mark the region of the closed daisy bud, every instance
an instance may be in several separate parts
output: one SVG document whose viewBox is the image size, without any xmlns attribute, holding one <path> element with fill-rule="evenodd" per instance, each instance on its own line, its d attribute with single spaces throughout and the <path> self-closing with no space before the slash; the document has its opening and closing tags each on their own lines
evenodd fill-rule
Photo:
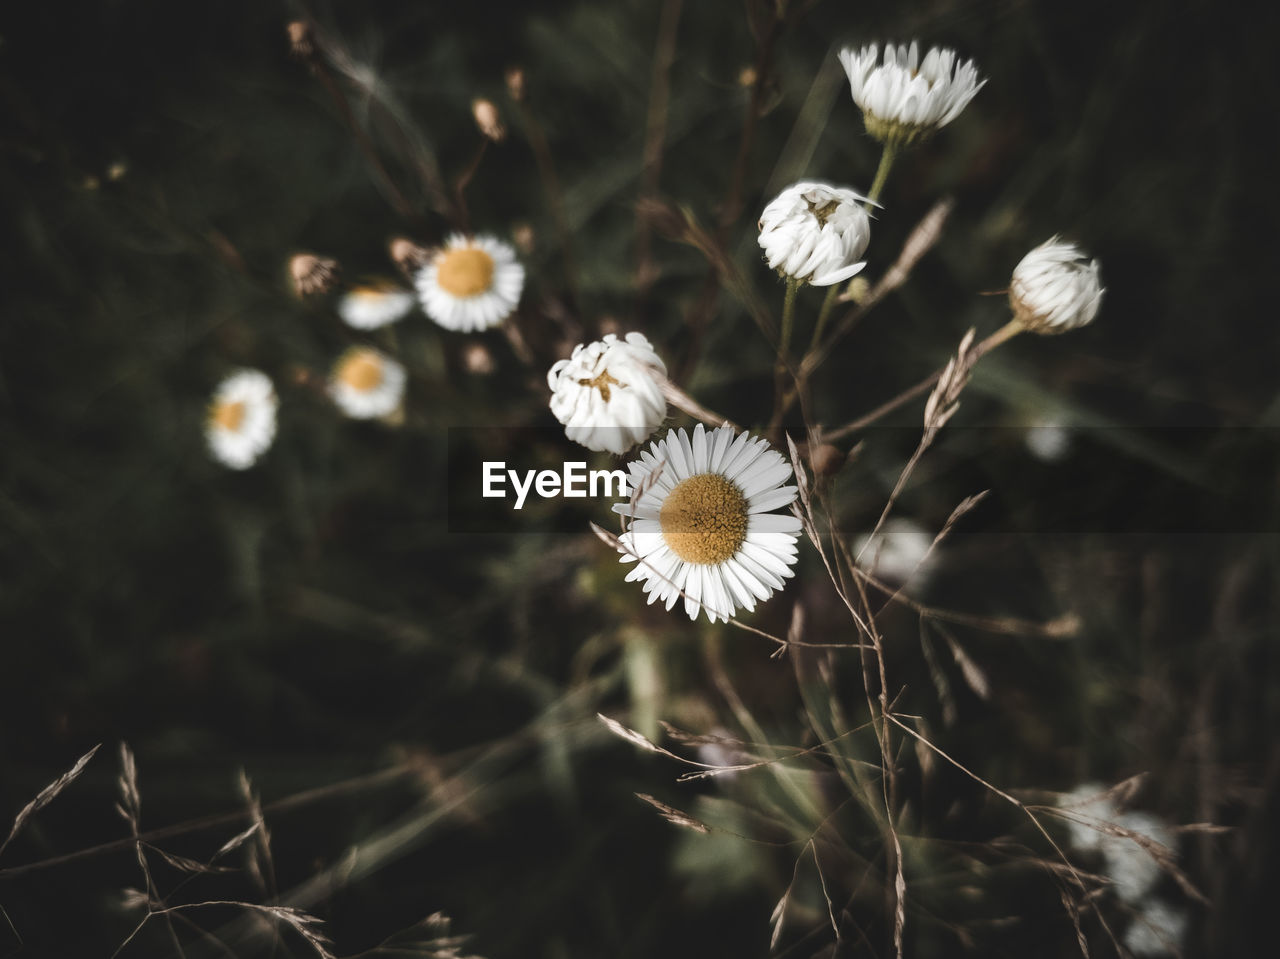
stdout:
<svg viewBox="0 0 1280 959">
<path fill-rule="evenodd" d="M 407 276 L 412 277 L 431 261 L 433 253 L 430 249 L 423 247 L 404 237 L 398 237 L 391 240 L 388 245 L 388 251 L 391 259 Z"/>
<path fill-rule="evenodd" d="M 759 222 L 759 242 L 769 266 L 788 278 L 818 286 L 830 286 L 852 277 L 866 266 L 859 259 L 868 246 L 870 234 L 870 219 L 862 205 L 866 198 L 852 190 L 817 182 L 800 182 L 788 187 L 766 206 Z"/>
<path fill-rule="evenodd" d="M 691 436 L 683 429 L 670 431 L 629 464 L 632 501 L 614 504 L 613 510 L 631 521 L 619 539 L 622 561 L 638 563 L 625 578 L 642 581 L 651 604 L 660 600 L 671 610 L 684 595 L 684 611 L 694 620 L 703 611 L 711 622 L 732 617 L 740 607 L 751 611 L 793 575 L 801 523 L 795 515 L 771 512 L 789 506 L 797 496 L 791 465 L 764 440 L 726 426 L 707 431 L 698 423 Z"/>
<path fill-rule="evenodd" d="M 661 388 L 661 379 L 667 374 L 665 365 L 643 334 L 631 332 L 622 341 L 614 334 L 605 335 L 601 341 L 575 347 L 571 357 L 556 362 L 548 373 L 548 384 L 552 392 L 550 407 L 557 420 L 566 426 L 566 437 L 590 449 L 620 454 L 648 437 L 666 417 L 667 404 Z"/>
<path fill-rule="evenodd" d="M 1087 258 L 1076 246 L 1054 237 L 1026 255 L 1014 270 L 1009 293 L 1010 304 L 1016 321 L 1025 329 L 1042 334 L 1057 334 L 1083 326 L 1091 322 L 1096 316 L 1104 290 L 1101 285 L 1098 261 Z"/>
<path fill-rule="evenodd" d="M 512 67 L 507 69 L 505 75 L 505 79 L 508 91 L 513 100 L 518 101 L 522 100 L 525 92 L 525 75 L 523 69 L 519 67 Z"/>
<path fill-rule="evenodd" d="M 337 311 L 346 324 L 353 328 L 364 330 L 379 328 L 400 320 L 417 304 L 414 294 L 387 280 L 374 280 L 351 288 L 338 302 Z"/>
<path fill-rule="evenodd" d="M 838 55 L 848 77 L 853 100 L 862 109 L 867 132 L 879 141 L 896 146 L 913 144 L 955 119 L 986 82 L 980 81 L 974 61 L 960 61 L 953 50 L 933 47 L 920 60 L 918 43 L 913 41 L 910 46 L 887 44 L 883 47 L 883 60 L 878 45 L 842 49 Z"/>
<path fill-rule="evenodd" d="M 226 467 L 240 470 L 248 468 L 272 445 L 276 432 L 278 400 L 271 380 L 261 371 L 245 368 L 223 380 L 216 389 L 209 405 L 205 427 L 209 452 Z"/>
<path fill-rule="evenodd" d="M 444 248 L 438 251 L 430 262 L 415 275 L 415 283 L 424 311 L 441 327 L 460 332 L 478 331 L 496 326 L 515 310 L 522 291 L 525 273 L 510 246 L 490 236 L 469 237 L 455 233 L 449 237 Z"/>
<path fill-rule="evenodd" d="M 338 265 L 336 260 L 317 256 L 312 254 L 297 254 L 289 260 L 289 272 L 296 294 L 301 297 L 327 292 L 337 279 Z"/>
<path fill-rule="evenodd" d="M 406 380 L 406 371 L 402 365 L 379 351 L 369 347 L 352 347 L 343 354 L 334 366 L 329 380 L 328 393 L 335 403 L 347 416 L 358 419 L 369 419 L 389 416 L 397 412 L 403 398 Z"/>
<path fill-rule="evenodd" d="M 483 136 L 496 143 L 505 139 L 506 131 L 500 120 L 496 106 L 488 99 L 478 98 L 472 102 L 473 116 L 478 127 Z"/>
<path fill-rule="evenodd" d="M 286 28 L 289 39 L 291 53 L 299 59 L 306 60 L 313 56 L 315 52 L 315 38 L 313 25 L 306 21 L 291 21 Z"/>
</svg>

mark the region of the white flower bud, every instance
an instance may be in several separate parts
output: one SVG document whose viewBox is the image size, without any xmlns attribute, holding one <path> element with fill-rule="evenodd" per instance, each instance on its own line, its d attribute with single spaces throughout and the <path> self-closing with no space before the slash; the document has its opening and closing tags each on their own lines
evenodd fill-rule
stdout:
<svg viewBox="0 0 1280 959">
<path fill-rule="evenodd" d="M 859 259 L 866 249 L 870 238 L 870 219 L 862 205 L 867 199 L 853 190 L 816 182 L 799 182 L 788 187 L 766 206 L 759 221 L 760 234 L 758 240 L 770 267 L 787 277 L 816 286 L 831 286 L 852 277 L 866 266 Z"/>
<path fill-rule="evenodd" d="M 560 360 L 548 371 L 548 384 L 552 392 L 550 407 L 559 422 L 565 425 L 567 438 L 590 449 L 620 454 L 648 437 L 666 417 L 667 404 L 660 385 L 666 374 L 666 366 L 643 334 L 631 332 L 622 341 L 614 334 L 605 335 L 601 341 L 577 346 L 569 359 Z"/>
<path fill-rule="evenodd" d="M 1016 320 L 1026 329 L 1043 334 L 1057 334 L 1086 325 L 1095 319 L 1104 290 L 1101 286 L 1098 261 L 1087 258 L 1075 245 L 1062 242 L 1055 236 L 1026 255 L 1014 270 L 1009 293 L 1010 304 Z"/>
<path fill-rule="evenodd" d="M 882 142 L 904 145 L 920 140 L 955 119 L 986 82 L 980 81 L 974 61 L 959 61 L 956 52 L 945 48 L 931 48 L 921 62 L 917 41 L 908 46 L 885 44 L 882 63 L 878 45 L 868 45 L 859 50 L 845 48 L 837 55 L 848 76 L 853 101 L 862 109 L 867 132 Z"/>
</svg>

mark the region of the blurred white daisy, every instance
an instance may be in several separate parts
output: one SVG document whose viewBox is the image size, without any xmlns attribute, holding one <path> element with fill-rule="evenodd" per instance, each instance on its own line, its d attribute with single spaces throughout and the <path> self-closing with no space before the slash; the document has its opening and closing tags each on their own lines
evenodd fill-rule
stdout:
<svg viewBox="0 0 1280 959">
<path fill-rule="evenodd" d="M 1162 956 L 1179 954 L 1186 934 L 1188 919 L 1185 911 L 1177 909 L 1159 898 L 1151 897 L 1139 907 L 1123 938 L 1124 944 L 1136 956 Z"/>
<path fill-rule="evenodd" d="M 1155 858 L 1139 841 L 1126 835 L 1103 836 L 1102 847 L 1105 873 L 1112 881 L 1115 894 L 1127 903 L 1137 903 L 1151 891 L 1159 880 L 1161 869 Z M 1135 811 L 1122 814 L 1113 821 L 1118 827 L 1172 850 L 1173 834 L 1161 820 L 1151 814 Z"/>
<path fill-rule="evenodd" d="M 759 242 L 769 266 L 787 277 L 817 286 L 830 286 L 852 277 L 866 265 L 858 260 L 869 245 L 870 219 L 862 204 L 868 200 L 853 190 L 819 182 L 798 182 L 788 187 L 766 206 L 759 221 Z"/>
<path fill-rule="evenodd" d="M 424 312 L 443 328 L 461 332 L 479 331 L 496 326 L 514 311 L 519 301 L 525 277 L 524 267 L 517 261 L 513 248 L 491 236 L 467 237 L 461 234 L 453 234 L 427 265 L 415 275 L 415 284 Z"/>
<path fill-rule="evenodd" d="M 1131 833 L 1172 851 L 1174 847 L 1174 834 L 1162 820 L 1148 813 L 1137 811 L 1120 812 L 1100 784 L 1091 783 L 1080 786 L 1062 798 L 1058 805 L 1071 813 L 1067 822 L 1072 845 L 1082 851 L 1100 852 L 1103 859 L 1101 873 L 1111 880 L 1113 892 L 1121 899 L 1131 904 L 1139 902 L 1153 889 L 1159 879 L 1161 867 L 1142 842 L 1127 834 Z"/>
<path fill-rule="evenodd" d="M 219 462 L 233 469 L 247 469 L 271 446 L 276 433 L 278 401 L 272 382 L 266 374 L 254 369 L 243 369 L 225 378 L 215 390 L 208 409 L 205 433 L 210 452 Z"/>
<path fill-rule="evenodd" d="M 1024 443 L 1029 452 L 1038 459 L 1045 462 L 1052 463 L 1062 460 L 1070 451 L 1072 443 L 1072 431 L 1065 419 L 1055 414 L 1045 414 L 1036 418 L 1025 429 Z"/>
<path fill-rule="evenodd" d="M 375 349 L 359 345 L 346 351 L 334 365 L 327 390 L 337 406 L 350 418 L 366 419 L 390 416 L 399 409 L 405 391 L 406 371 L 401 364 Z"/>
<path fill-rule="evenodd" d="M 1016 320 L 1026 329 L 1043 334 L 1057 334 L 1086 325 L 1095 318 L 1104 289 L 1101 285 L 1098 261 L 1090 259 L 1073 244 L 1062 242 L 1055 236 L 1028 253 L 1014 269 L 1009 294 L 1010 304 Z"/>
<path fill-rule="evenodd" d="M 960 61 L 954 51 L 946 48 L 931 48 L 921 61 L 918 42 L 907 45 L 884 44 L 883 51 L 874 43 L 857 50 L 851 47 L 842 49 L 838 57 L 848 77 L 853 100 L 861 108 L 868 133 L 885 144 L 907 145 L 925 137 L 955 119 L 987 81 L 979 80 L 976 65 L 972 60 Z"/>
<path fill-rule="evenodd" d="M 859 565 L 878 579 L 896 587 L 911 582 L 918 587 L 930 575 L 938 554 L 930 552 L 935 536 L 914 521 L 901 517 L 894 517 L 886 521 L 875 535 L 862 535 L 855 543 L 855 554 Z"/>
<path fill-rule="evenodd" d="M 413 293 L 387 280 L 374 280 L 351 288 L 338 302 L 337 311 L 346 324 L 355 329 L 366 330 L 380 328 L 402 319 L 417 303 Z"/>
<path fill-rule="evenodd" d="M 565 425 L 567 438 L 590 449 L 620 454 L 648 437 L 666 416 L 667 404 L 660 384 L 666 373 L 665 365 L 645 336 L 634 331 L 621 340 L 614 334 L 606 334 L 601 341 L 575 347 L 571 357 L 554 363 L 546 378 L 552 392 L 550 407 L 559 422 Z"/>
<path fill-rule="evenodd" d="M 797 559 L 796 541 L 802 525 L 796 516 L 769 512 L 790 505 L 798 495 L 796 485 L 782 485 L 794 477 L 790 464 L 764 440 L 725 426 L 707 431 L 698 423 L 691 436 L 684 430 L 671 430 L 628 465 L 632 501 L 614 504 L 613 510 L 631 520 L 621 537 L 622 562 L 638 562 L 625 579 L 643 581 L 649 604 L 662 599 L 671 610 L 685 592 L 685 610 L 692 620 L 703 610 L 711 622 L 731 617 L 740 607 L 750 610 L 785 584 Z"/>
</svg>

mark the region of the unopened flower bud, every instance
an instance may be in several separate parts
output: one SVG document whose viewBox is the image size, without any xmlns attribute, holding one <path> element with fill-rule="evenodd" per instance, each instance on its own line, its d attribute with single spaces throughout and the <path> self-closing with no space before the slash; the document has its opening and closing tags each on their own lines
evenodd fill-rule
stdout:
<svg viewBox="0 0 1280 959">
<path fill-rule="evenodd" d="M 862 110 L 867 132 L 881 142 L 897 145 L 909 145 L 924 138 L 956 118 L 987 81 L 979 81 L 976 65 L 972 60 L 962 61 L 952 49 L 931 47 L 921 61 L 918 42 L 907 45 L 884 44 L 883 50 L 873 43 L 858 50 L 851 47 L 842 49 L 838 56 L 849 80 L 852 98 Z"/>
<path fill-rule="evenodd" d="M 525 75 L 523 69 L 519 67 L 511 67 L 506 71 L 505 78 L 508 91 L 513 100 L 518 102 L 523 99 L 525 91 Z"/>
<path fill-rule="evenodd" d="M 495 363 L 491 352 L 484 344 L 477 342 L 470 342 L 464 348 L 462 356 L 464 368 L 470 373 L 477 375 L 489 375 L 495 370 Z"/>
<path fill-rule="evenodd" d="M 497 108 L 489 99 L 477 98 L 472 102 L 473 117 L 482 135 L 493 142 L 498 143 L 505 139 L 506 131 L 500 120 Z"/>
<path fill-rule="evenodd" d="M 286 28 L 290 44 L 290 48 L 292 55 L 299 59 L 309 59 L 315 54 L 315 38 L 313 25 L 308 21 L 297 20 L 289 23 Z"/>
<path fill-rule="evenodd" d="M 289 271 L 294 289 L 298 296 L 303 297 L 326 292 L 332 288 L 338 273 L 338 265 L 336 260 L 317 256 L 313 254 L 297 254 L 289 260 Z"/>
<path fill-rule="evenodd" d="M 862 205 L 867 199 L 853 190 L 816 182 L 799 182 L 788 187 L 766 206 L 759 222 L 760 234 L 758 240 L 770 267 L 786 277 L 816 286 L 827 286 L 842 282 L 862 270 L 866 263 L 859 259 L 868 246 L 870 234 L 870 219 Z"/>
<path fill-rule="evenodd" d="M 532 253 L 535 247 L 535 233 L 532 226 L 526 221 L 515 225 L 512 231 L 512 238 L 518 250 L 527 256 Z"/>
<path fill-rule="evenodd" d="M 1057 334 L 1089 324 L 1096 316 L 1104 290 L 1101 285 L 1098 261 L 1090 259 L 1073 244 L 1062 242 L 1055 236 L 1026 255 L 1014 270 L 1009 293 L 1010 304 L 1015 318 L 1025 329 L 1042 334 Z"/>
<path fill-rule="evenodd" d="M 430 249 L 423 247 L 404 237 L 398 237 L 391 240 L 388 246 L 390 258 L 402 272 L 411 277 L 431 261 L 433 253 Z"/>
</svg>

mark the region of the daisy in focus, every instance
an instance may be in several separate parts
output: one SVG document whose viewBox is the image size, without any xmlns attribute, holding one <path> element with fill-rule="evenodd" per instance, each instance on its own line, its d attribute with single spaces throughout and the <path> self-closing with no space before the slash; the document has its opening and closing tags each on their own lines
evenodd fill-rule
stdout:
<svg viewBox="0 0 1280 959">
<path fill-rule="evenodd" d="M 851 47 L 842 49 L 838 57 L 848 77 L 853 100 L 862 109 L 867 132 L 876 139 L 894 147 L 910 145 L 924 138 L 956 118 L 986 82 L 980 79 L 973 60 L 961 61 L 955 52 L 946 48 L 931 48 L 921 61 L 918 42 L 913 41 L 909 46 L 884 44 L 882 58 L 880 48 L 873 43 L 858 50 Z"/>
<path fill-rule="evenodd" d="M 424 310 L 439 326 L 458 332 L 470 332 L 492 328 L 500 323 L 515 310 L 521 294 L 525 276 L 524 267 L 517 261 L 513 248 L 491 236 L 469 237 L 454 233 L 428 264 L 415 275 L 415 285 Z"/>
<path fill-rule="evenodd" d="M 556 362 L 548 372 L 548 384 L 552 392 L 550 407 L 559 422 L 565 425 L 567 438 L 590 449 L 620 454 L 646 439 L 666 416 L 667 404 L 660 385 L 666 374 L 666 366 L 643 334 L 631 332 L 622 341 L 614 334 L 606 334 L 601 341 L 575 347 L 571 357 Z"/>
<path fill-rule="evenodd" d="M 671 430 L 628 465 L 632 501 L 614 504 L 613 510 L 631 521 L 619 538 L 622 562 L 638 562 L 625 579 L 643 581 L 649 604 L 662 600 L 670 611 L 684 592 L 684 609 L 692 620 L 703 610 L 711 622 L 731 617 L 740 607 L 751 611 L 793 575 L 801 523 L 797 516 L 770 512 L 793 503 L 798 488 L 784 483 L 793 478 L 792 466 L 765 441 L 725 426 L 708 431 L 699 423 L 691 436 L 683 429 Z"/>
<path fill-rule="evenodd" d="M 380 328 L 402 319 L 417 304 L 414 294 L 389 281 L 375 280 L 351 288 L 338 302 L 337 311 L 345 323 L 354 329 L 367 330 Z"/>
<path fill-rule="evenodd" d="M 862 204 L 868 199 L 852 190 L 818 182 L 799 182 L 788 187 L 766 206 L 760 218 L 758 242 L 770 267 L 790 279 L 816 286 L 831 286 L 852 277 L 866 266 L 860 259 L 870 242 L 870 219 Z"/>
<path fill-rule="evenodd" d="M 328 392 L 335 403 L 347 416 L 358 419 L 369 419 L 389 416 L 399 409 L 405 391 L 406 371 L 402 365 L 379 351 L 369 347 L 359 346 L 347 350 L 335 364 L 329 380 Z"/>
<path fill-rule="evenodd" d="M 248 468 L 272 445 L 276 432 L 278 400 L 271 380 L 261 371 L 245 368 L 224 379 L 215 390 L 208 409 L 205 432 L 208 447 L 214 458 L 229 468 L 240 470 Z"/>
<path fill-rule="evenodd" d="M 1098 261 L 1089 259 L 1075 244 L 1063 242 L 1056 236 L 1029 252 L 1014 269 L 1009 292 L 1009 300 L 1016 321 L 1025 329 L 1042 334 L 1058 334 L 1083 326 L 1093 321 L 1098 311 L 1104 289 L 1101 285 Z"/>
</svg>

